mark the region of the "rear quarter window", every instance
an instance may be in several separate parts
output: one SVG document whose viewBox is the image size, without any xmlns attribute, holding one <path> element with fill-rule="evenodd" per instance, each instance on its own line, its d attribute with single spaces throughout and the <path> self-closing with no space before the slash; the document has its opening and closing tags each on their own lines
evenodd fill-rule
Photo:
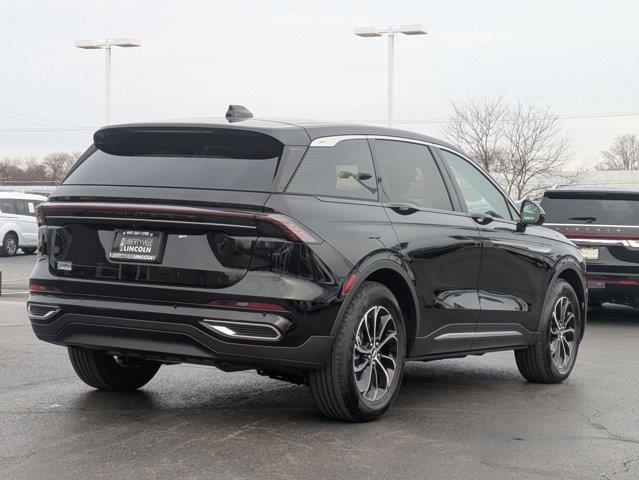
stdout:
<svg viewBox="0 0 639 480">
<path fill-rule="evenodd" d="M 306 154 L 288 186 L 286 192 L 291 193 L 373 200 L 377 199 L 376 177 L 370 150 L 367 140 L 363 139 L 355 139 L 351 140 L 344 140 L 331 147 L 309 147 Z"/>
</svg>

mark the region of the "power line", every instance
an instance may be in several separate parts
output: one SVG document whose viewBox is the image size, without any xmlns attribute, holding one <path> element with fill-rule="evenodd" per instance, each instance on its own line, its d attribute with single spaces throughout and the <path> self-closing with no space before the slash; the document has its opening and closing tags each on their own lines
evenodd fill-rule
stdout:
<svg viewBox="0 0 639 480">
<path fill-rule="evenodd" d="M 634 111 L 630 112 L 597 113 L 569 114 L 563 114 L 554 116 L 554 118 L 563 119 L 579 119 L 600 118 L 623 117 L 639 116 L 639 111 Z M 447 123 L 449 119 L 443 119 L 439 119 L 409 120 L 394 120 L 394 123 L 401 124 L 440 124 Z M 386 123 L 386 120 L 359 120 L 360 122 L 375 123 Z"/>
<path fill-rule="evenodd" d="M 37 122 L 41 124 L 52 125 L 63 127 L 81 128 L 79 125 L 60 120 L 55 119 L 36 114 L 35 114 L 11 107 L 0 105 L 0 111 L 7 115 L 32 123 Z"/>
<path fill-rule="evenodd" d="M 0 133 L 10 133 L 33 132 L 74 132 L 91 131 L 95 128 L 85 127 L 82 128 L 74 128 L 76 129 L 68 128 L 28 128 L 6 129 L 0 129 Z"/>
</svg>

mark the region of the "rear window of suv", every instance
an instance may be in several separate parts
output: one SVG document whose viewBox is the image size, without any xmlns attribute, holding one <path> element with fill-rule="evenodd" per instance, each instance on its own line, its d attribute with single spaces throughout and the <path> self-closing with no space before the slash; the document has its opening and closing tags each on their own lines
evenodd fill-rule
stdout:
<svg viewBox="0 0 639 480">
<path fill-rule="evenodd" d="M 96 185 L 141 186 L 236 190 L 245 191 L 270 191 L 283 147 L 279 141 L 267 135 L 256 132 L 224 129 L 193 129 L 173 130 L 128 128 L 124 129 L 110 129 L 99 132 L 96 136 L 96 150 L 75 166 L 62 184 L 69 185 Z"/>
<path fill-rule="evenodd" d="M 621 193 L 598 193 L 546 192 L 541 203 L 545 211 L 546 223 L 579 224 L 624 225 L 639 225 L 639 196 Z"/>
</svg>

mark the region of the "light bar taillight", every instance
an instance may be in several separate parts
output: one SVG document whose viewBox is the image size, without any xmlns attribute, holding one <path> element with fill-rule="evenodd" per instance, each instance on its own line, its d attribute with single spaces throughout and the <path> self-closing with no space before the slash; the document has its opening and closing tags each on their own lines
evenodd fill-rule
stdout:
<svg viewBox="0 0 639 480">
<path fill-rule="evenodd" d="M 61 290 L 58 288 L 53 286 L 41 284 L 34 281 L 29 281 L 29 291 L 32 293 L 61 293 Z"/>
<path fill-rule="evenodd" d="M 46 203 L 46 202 L 37 206 L 36 206 L 35 210 L 37 225 L 40 226 L 46 225 L 46 218 L 44 214 L 44 210 L 43 207 Z"/>
<path fill-rule="evenodd" d="M 283 306 L 277 304 L 257 301 L 242 301 L 218 299 L 217 300 L 213 300 L 207 303 L 207 305 L 215 307 L 233 308 L 237 308 L 260 311 L 277 312 L 288 312 Z"/>
<path fill-rule="evenodd" d="M 310 244 L 318 244 L 323 242 L 304 227 L 289 217 L 284 215 L 271 213 L 266 213 L 258 215 L 258 220 L 267 222 L 277 227 L 292 241 Z"/>
</svg>

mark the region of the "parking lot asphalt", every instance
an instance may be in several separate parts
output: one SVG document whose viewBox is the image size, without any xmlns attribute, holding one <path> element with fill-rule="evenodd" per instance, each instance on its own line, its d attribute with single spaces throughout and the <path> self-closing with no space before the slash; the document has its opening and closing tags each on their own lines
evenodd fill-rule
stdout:
<svg viewBox="0 0 639 480">
<path fill-rule="evenodd" d="M 18 289 L 0 299 L 0 479 L 144 478 L 185 479 L 333 479 L 436 479 L 639 478 L 639 312 L 619 306 L 591 311 L 590 322 L 573 375 L 562 385 L 538 385 L 525 382 L 519 374 L 511 352 L 408 365 L 402 389 L 395 406 L 381 420 L 364 424 L 347 424 L 326 420 L 316 409 L 308 388 L 266 379 L 252 372 L 226 373 L 202 366 L 163 366 L 157 376 L 139 392 L 120 394 L 93 391 L 76 378 L 63 348 L 37 341 L 25 316 L 25 294 Z M 4 277 L 21 278 L 34 256 L 0 260 Z"/>
<path fill-rule="evenodd" d="M 23 298 L 28 291 L 28 278 L 33 268 L 36 256 L 34 255 L 25 255 L 19 250 L 18 254 L 12 257 L 0 257 L 0 272 L 2 272 L 1 294 L 4 296 Z"/>
</svg>

